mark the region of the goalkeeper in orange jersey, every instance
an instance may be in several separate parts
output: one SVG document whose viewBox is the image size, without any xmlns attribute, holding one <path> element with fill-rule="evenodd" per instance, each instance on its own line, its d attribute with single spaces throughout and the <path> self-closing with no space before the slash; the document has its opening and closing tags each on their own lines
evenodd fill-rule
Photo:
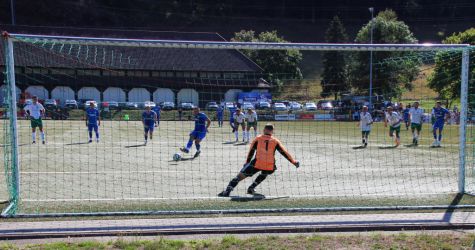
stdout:
<svg viewBox="0 0 475 250">
<path fill-rule="evenodd" d="M 259 172 L 261 172 L 246 192 L 249 194 L 255 194 L 255 189 L 260 183 L 266 179 L 268 175 L 273 174 L 276 169 L 275 162 L 275 151 L 279 151 L 286 159 L 298 168 L 301 165 L 287 151 L 279 140 L 272 135 L 274 128 L 272 124 L 267 124 L 264 128 L 263 134 L 256 137 L 253 141 L 244 166 L 238 175 L 230 181 L 225 191 L 218 194 L 219 197 L 228 197 L 233 189 L 237 186 L 239 182 L 248 177 L 250 177 Z"/>
</svg>

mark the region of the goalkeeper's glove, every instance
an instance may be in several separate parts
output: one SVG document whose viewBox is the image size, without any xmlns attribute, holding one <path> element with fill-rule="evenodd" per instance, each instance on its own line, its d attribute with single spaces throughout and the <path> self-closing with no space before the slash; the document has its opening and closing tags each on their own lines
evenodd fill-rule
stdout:
<svg viewBox="0 0 475 250">
<path fill-rule="evenodd" d="M 300 162 L 298 161 L 294 162 L 296 163 L 293 163 L 297 169 L 298 168 L 300 167 Z"/>
</svg>

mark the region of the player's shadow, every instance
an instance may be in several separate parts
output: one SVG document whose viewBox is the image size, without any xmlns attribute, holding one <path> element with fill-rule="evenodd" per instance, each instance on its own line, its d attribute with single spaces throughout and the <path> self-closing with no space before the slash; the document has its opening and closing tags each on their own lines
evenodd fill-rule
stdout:
<svg viewBox="0 0 475 250">
<path fill-rule="evenodd" d="M 463 194 L 458 193 L 454 198 L 450 204 L 447 210 L 445 212 L 442 221 L 446 222 L 450 222 L 452 216 L 456 209 L 456 206 L 459 205 L 459 204 L 463 197 Z"/>
<path fill-rule="evenodd" d="M 229 144 L 233 144 L 236 142 L 234 141 L 227 141 L 229 142 L 224 142 L 221 144 L 225 145 Z"/>
<path fill-rule="evenodd" d="M 85 144 L 89 144 L 89 142 L 76 142 L 74 143 L 63 144 L 66 146 L 79 145 Z"/>
<path fill-rule="evenodd" d="M 248 197 L 250 196 L 233 196 L 229 197 L 232 198 L 229 200 L 236 202 L 243 202 L 258 201 L 266 199 L 266 196 L 262 194 L 253 194 L 255 195 Z"/>
<path fill-rule="evenodd" d="M 239 146 L 248 145 L 248 143 L 246 142 L 241 142 L 243 143 L 237 143 L 233 145 L 235 146 Z"/>
<path fill-rule="evenodd" d="M 125 148 L 129 148 L 142 147 L 146 146 L 146 144 L 139 144 L 135 145 L 131 145 L 125 146 Z"/>
<path fill-rule="evenodd" d="M 380 149 L 395 149 L 399 146 L 394 145 L 392 146 L 382 146 L 378 148 Z"/>
<path fill-rule="evenodd" d="M 406 147 L 418 147 L 414 144 L 406 144 L 408 145 L 403 145 Z"/>
<path fill-rule="evenodd" d="M 361 149 L 365 149 L 367 147 L 360 145 L 362 146 L 357 146 L 351 148 L 355 150 Z"/>
</svg>

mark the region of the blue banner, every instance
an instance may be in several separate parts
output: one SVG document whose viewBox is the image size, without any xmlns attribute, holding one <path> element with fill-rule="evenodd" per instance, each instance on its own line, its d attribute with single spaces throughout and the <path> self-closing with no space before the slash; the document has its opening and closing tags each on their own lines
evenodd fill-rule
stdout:
<svg viewBox="0 0 475 250">
<path fill-rule="evenodd" d="M 270 102 L 272 98 L 272 97 L 271 93 L 267 93 L 251 92 L 240 92 L 238 95 L 238 102 L 241 103 L 247 102 L 256 103 L 260 101 L 266 101 Z"/>
</svg>

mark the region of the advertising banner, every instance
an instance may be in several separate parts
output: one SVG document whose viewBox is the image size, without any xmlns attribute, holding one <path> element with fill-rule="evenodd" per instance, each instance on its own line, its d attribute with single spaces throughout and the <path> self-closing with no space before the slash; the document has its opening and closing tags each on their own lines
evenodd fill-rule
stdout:
<svg viewBox="0 0 475 250">
<path fill-rule="evenodd" d="M 276 114 L 275 116 L 275 120 L 278 121 L 283 121 L 296 120 L 296 118 L 295 114 Z"/>
</svg>

